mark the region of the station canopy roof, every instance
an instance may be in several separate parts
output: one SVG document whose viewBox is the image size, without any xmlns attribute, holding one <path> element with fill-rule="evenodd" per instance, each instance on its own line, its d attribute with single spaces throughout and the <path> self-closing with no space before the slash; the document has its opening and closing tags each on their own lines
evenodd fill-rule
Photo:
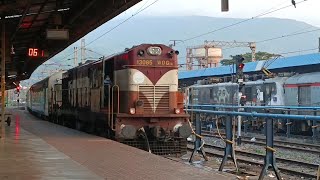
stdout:
<svg viewBox="0 0 320 180">
<path fill-rule="evenodd" d="M 300 69 L 300 71 L 313 71 L 318 70 L 320 63 L 320 53 L 313 53 L 309 54 L 287 57 L 277 59 L 268 66 L 268 69 L 274 72 L 291 72 L 288 70 L 295 70 Z M 230 75 L 235 68 L 229 65 L 230 66 L 223 66 L 211 68 L 207 68 L 198 70 L 186 71 L 179 71 L 179 80 L 196 79 L 201 79 L 208 77 L 218 77 Z M 261 68 L 265 66 L 266 60 L 259 61 L 246 63 L 245 64 L 243 72 L 247 74 L 252 73 L 261 72 Z"/>
<path fill-rule="evenodd" d="M 29 78 L 32 73 L 38 66 L 64 49 L 85 35 L 137 3 L 142 0 L 0 0 L 0 32 L 4 30 L 1 24 L 5 23 L 6 73 L 6 83 L 7 89 L 15 87 L 13 83 Z"/>
</svg>

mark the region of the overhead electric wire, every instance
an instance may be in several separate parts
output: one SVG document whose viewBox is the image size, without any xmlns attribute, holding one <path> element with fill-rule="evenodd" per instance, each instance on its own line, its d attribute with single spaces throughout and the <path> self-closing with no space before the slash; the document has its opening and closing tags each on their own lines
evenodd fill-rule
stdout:
<svg viewBox="0 0 320 180">
<path fill-rule="evenodd" d="M 133 15 L 129 17 L 117 25 L 112 28 L 106 32 L 99 36 L 98 37 L 87 44 L 85 45 L 88 46 L 97 40 L 109 33 L 115 29 L 129 20 L 140 13 L 156 3 L 157 2 L 160 0 L 156 0 L 152 2 L 152 3 L 145 7 L 133 14 L 131 14 Z"/>
<path fill-rule="evenodd" d="M 300 50 L 285 52 L 281 53 L 277 53 L 275 54 L 283 55 L 297 53 L 309 51 L 318 50 L 319 48 L 318 46 L 317 48 L 313 48 Z"/>
<path fill-rule="evenodd" d="M 112 28 L 106 32 L 99 36 L 98 37 L 87 44 L 85 45 L 88 46 L 102 37 L 106 35 L 112 31 L 126 22 L 132 18 L 148 8 L 153 5 L 160 0 L 156 0 L 152 2 L 152 3 L 145 7 L 139 10 L 135 13 L 133 14 L 129 17 L 117 25 Z M 62 58 L 59 59 L 62 60 L 63 60 L 68 57 L 72 55 L 73 53 L 73 52 L 67 55 Z M 142 6 L 143 7 L 145 4 Z"/>
<path fill-rule="evenodd" d="M 87 50 L 101 56 L 105 56 L 104 55 L 100 53 L 87 48 L 84 49 Z"/>
<path fill-rule="evenodd" d="M 276 12 L 289 7 L 294 6 L 291 4 L 289 5 L 287 5 L 280 8 L 278 8 L 274 10 L 259 14 L 259 15 L 246 19 L 240 21 L 229 25 L 225 26 L 222 27 L 205 33 L 189 38 L 188 38 L 182 41 L 189 41 L 206 35 L 211 34 L 218 31 L 229 28 L 230 27 L 252 20 L 262 16 Z M 303 0 L 301 1 L 295 3 L 298 4 L 308 1 L 306 0 Z"/>
<path fill-rule="evenodd" d="M 260 43 L 274 40 L 288 37 L 299 35 L 307 33 L 315 32 L 316 31 L 320 31 L 320 28 L 317 28 L 317 29 L 305 31 L 296 33 L 293 33 L 289 34 L 276 37 L 263 40 L 259 41 L 255 42 L 257 43 Z"/>
<path fill-rule="evenodd" d="M 146 1 L 136 12 L 136 13 L 140 11 L 149 1 L 150 0 L 146 0 Z"/>
<path fill-rule="evenodd" d="M 255 42 L 256 44 L 275 40 L 276 40 L 289 37 L 300 35 L 313 32 L 320 31 L 320 28 L 315 29 L 311 30 L 310 30 L 299 32 L 300 30 L 292 32 L 292 33 L 280 36 L 278 36 L 262 40 Z M 222 49 L 225 50 L 237 48 L 241 47 L 243 46 L 235 46 L 233 47 L 226 48 Z M 188 56 L 183 56 L 185 57 L 179 57 L 178 59 L 186 58 Z M 303 30 L 304 29 L 310 29 L 310 27 L 306 28 L 301 29 Z M 217 49 L 216 51 L 218 51 Z"/>
</svg>

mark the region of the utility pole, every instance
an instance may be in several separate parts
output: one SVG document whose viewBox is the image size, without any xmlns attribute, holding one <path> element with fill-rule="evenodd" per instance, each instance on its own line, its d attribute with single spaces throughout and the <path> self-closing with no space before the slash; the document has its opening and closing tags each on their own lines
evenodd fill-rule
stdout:
<svg viewBox="0 0 320 180">
<path fill-rule="evenodd" d="M 81 42 L 81 63 L 84 64 L 85 62 L 86 57 L 84 56 L 86 56 L 85 51 L 85 39 L 82 39 Z"/>
<path fill-rule="evenodd" d="M 242 90 L 244 86 L 244 73 L 243 75 L 244 62 L 243 64 L 244 58 L 242 56 L 238 55 L 235 58 L 236 62 L 236 79 L 239 86 L 238 93 L 238 97 L 240 106 L 244 106 L 245 104 L 245 96 L 242 95 Z M 240 145 L 241 145 L 241 125 L 242 127 L 241 118 L 243 117 L 239 116 L 238 117 L 238 127 L 237 144 Z M 239 110 L 240 112 L 240 109 Z"/>
<path fill-rule="evenodd" d="M 176 46 L 176 42 L 180 42 L 184 43 L 184 41 L 182 40 L 170 40 L 168 41 L 173 41 L 173 44 L 169 44 L 169 47 L 173 48 L 171 47 Z"/>
</svg>

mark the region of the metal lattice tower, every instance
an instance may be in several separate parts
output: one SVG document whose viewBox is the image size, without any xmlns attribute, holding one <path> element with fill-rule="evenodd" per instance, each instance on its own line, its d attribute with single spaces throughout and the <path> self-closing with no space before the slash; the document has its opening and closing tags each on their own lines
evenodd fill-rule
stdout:
<svg viewBox="0 0 320 180">
<path fill-rule="evenodd" d="M 211 48 L 222 48 L 220 49 L 227 48 L 246 47 L 250 47 L 252 54 L 252 62 L 256 61 L 255 55 L 256 51 L 256 43 L 254 42 L 245 42 L 229 41 L 231 42 L 223 41 L 204 41 L 204 44 L 202 45 L 190 47 L 189 46 L 186 50 L 187 54 L 186 61 L 186 70 L 193 70 L 194 66 L 198 66 L 198 69 L 212 67 L 212 64 L 208 63 L 210 58 L 208 51 Z M 195 52 L 196 49 L 201 49 L 199 48 L 203 48 L 205 51 L 204 55 L 202 56 L 197 55 Z M 196 65 L 194 64 L 197 63 Z"/>
<path fill-rule="evenodd" d="M 76 47 L 74 47 L 74 65 L 75 67 L 78 66 L 78 48 Z"/>
<path fill-rule="evenodd" d="M 82 39 L 81 42 L 81 63 L 84 64 L 86 59 L 85 46 L 85 39 Z"/>
</svg>

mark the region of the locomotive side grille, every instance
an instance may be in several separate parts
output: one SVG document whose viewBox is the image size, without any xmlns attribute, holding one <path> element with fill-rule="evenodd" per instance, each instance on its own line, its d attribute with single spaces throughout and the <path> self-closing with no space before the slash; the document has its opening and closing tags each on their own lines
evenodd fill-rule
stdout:
<svg viewBox="0 0 320 180">
<path fill-rule="evenodd" d="M 169 86 L 139 86 L 139 99 L 143 101 L 144 103 L 144 111 L 147 112 L 151 112 L 155 113 L 157 110 L 157 114 L 159 112 L 168 112 L 169 110 Z"/>
</svg>

